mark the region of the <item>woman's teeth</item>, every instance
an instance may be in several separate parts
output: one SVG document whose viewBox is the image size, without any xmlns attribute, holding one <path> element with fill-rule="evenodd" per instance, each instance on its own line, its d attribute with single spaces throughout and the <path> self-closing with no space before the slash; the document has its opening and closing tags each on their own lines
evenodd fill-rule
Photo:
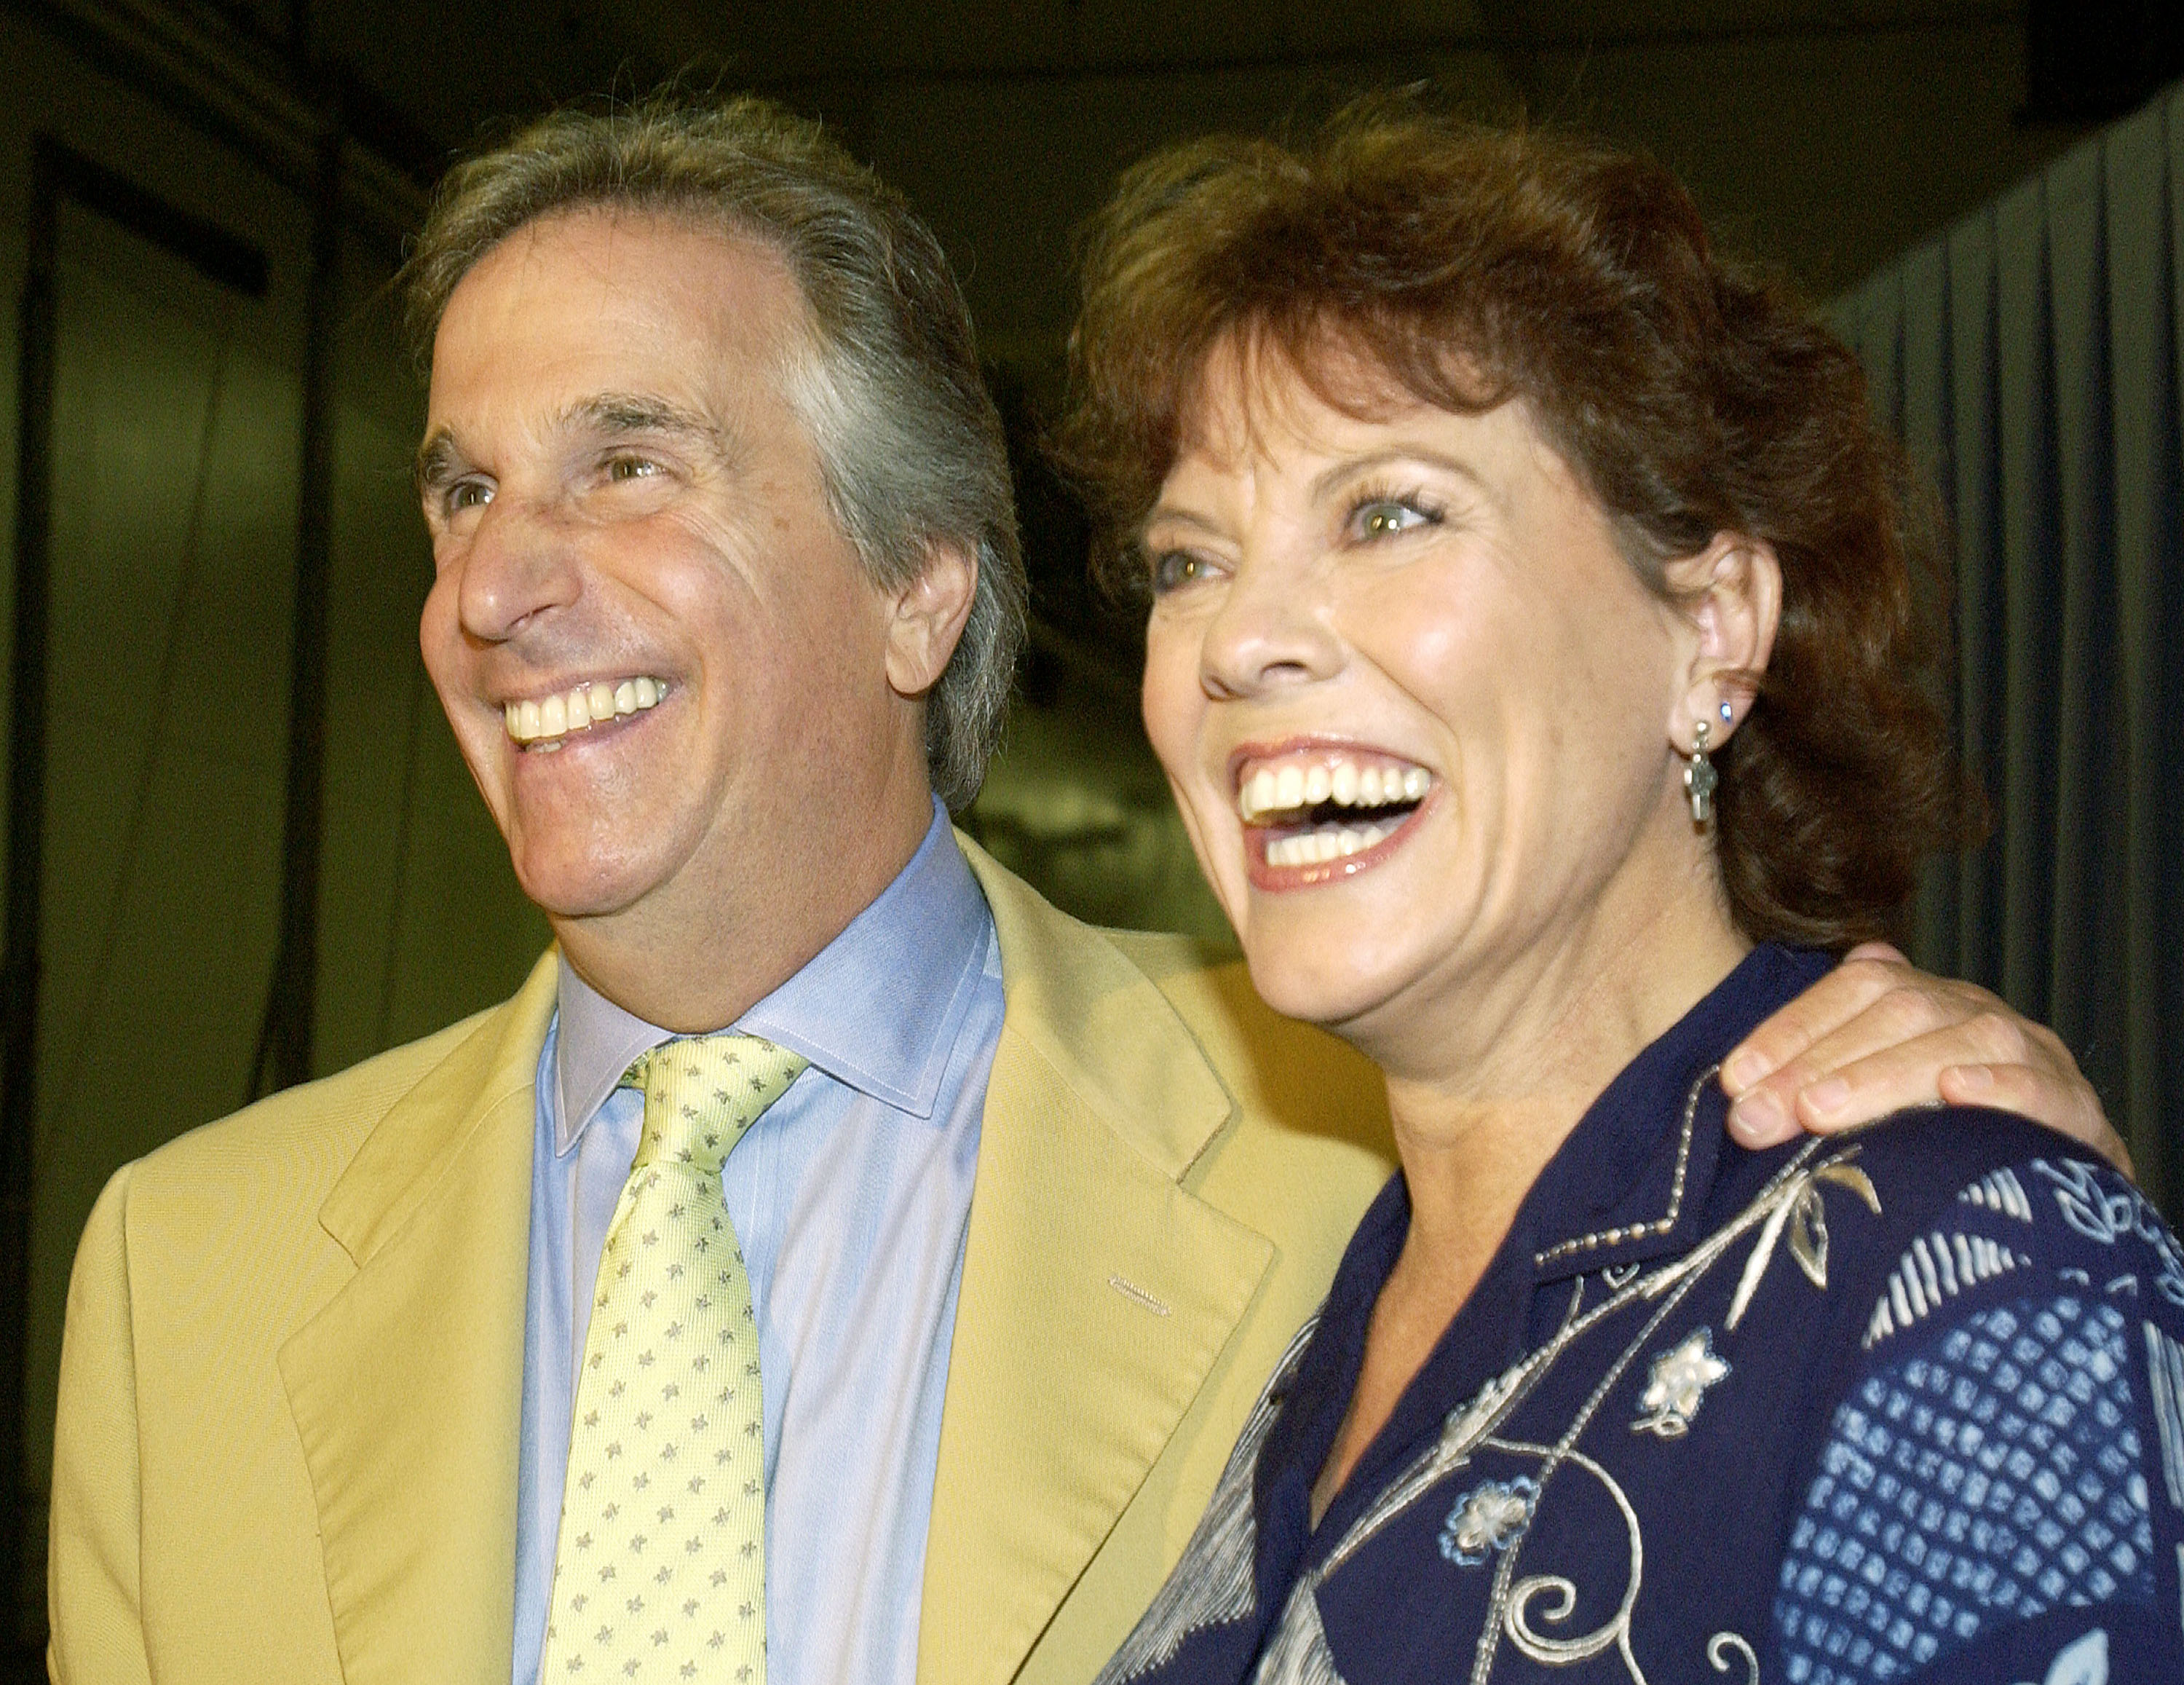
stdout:
<svg viewBox="0 0 2184 1685">
<path fill-rule="evenodd" d="M 1373 807 L 1421 801 L 1432 787 L 1432 775 L 1421 767 L 1361 765 L 1348 759 L 1257 767 L 1240 782 L 1238 796 L 1239 812 L 1246 823 L 1267 823 L 1273 815 L 1294 813 L 1301 818 L 1305 811 L 1330 801 L 1340 806 Z"/>
<path fill-rule="evenodd" d="M 1236 806 L 1245 824 L 1264 830 L 1264 861 L 1271 868 L 1307 868 L 1338 861 L 1372 849 L 1395 834 L 1433 787 L 1434 777 L 1426 768 L 1382 756 L 1368 760 L 1318 751 L 1268 762 L 1249 768 L 1239 780 Z M 1373 810 L 1345 815 L 1340 809 Z"/>
<path fill-rule="evenodd" d="M 665 683 L 649 677 L 638 677 L 611 684 L 599 680 L 538 700 L 510 701 L 504 707 L 507 735 L 520 744 L 530 745 L 560 739 L 570 732 L 588 729 L 591 725 L 654 708 L 667 692 Z"/>
<path fill-rule="evenodd" d="M 1304 867 L 1329 862 L 1371 848 L 1394 834 L 1402 822 L 1400 818 L 1359 826 L 1323 825 L 1286 837 L 1269 840 L 1266 845 L 1266 861 L 1270 867 Z"/>
</svg>

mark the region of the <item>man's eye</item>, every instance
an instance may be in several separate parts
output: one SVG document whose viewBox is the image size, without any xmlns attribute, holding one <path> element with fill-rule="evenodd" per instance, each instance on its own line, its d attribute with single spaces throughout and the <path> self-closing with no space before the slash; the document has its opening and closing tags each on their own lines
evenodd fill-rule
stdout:
<svg viewBox="0 0 2184 1685">
<path fill-rule="evenodd" d="M 660 471 L 659 466 L 650 460 L 639 457 L 618 457 L 611 460 L 608 465 L 608 471 L 610 480 L 620 482 L 655 476 Z"/>
<path fill-rule="evenodd" d="M 1203 579 L 1211 571 L 1204 560 L 1186 551 L 1170 550 L 1156 554 L 1152 559 L 1149 571 L 1151 588 L 1156 595 L 1164 595 Z"/>
<path fill-rule="evenodd" d="M 443 499 L 448 513 L 482 506 L 492 500 L 492 488 L 484 483 L 473 480 L 466 480 L 457 483 L 448 488 Z"/>
</svg>

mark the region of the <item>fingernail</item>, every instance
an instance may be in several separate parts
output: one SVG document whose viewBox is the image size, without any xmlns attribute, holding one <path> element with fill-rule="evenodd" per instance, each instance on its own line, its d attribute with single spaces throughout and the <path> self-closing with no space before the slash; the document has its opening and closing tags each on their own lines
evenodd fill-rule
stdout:
<svg viewBox="0 0 2184 1685">
<path fill-rule="evenodd" d="M 1744 1051 L 1737 1053 L 1726 1063 L 1724 1071 L 1729 1086 L 1740 1092 L 1751 1087 L 1769 1074 L 1764 1060 L 1754 1052 Z"/>
<path fill-rule="evenodd" d="M 1970 1065 L 1953 1068 L 1951 1074 L 1953 1086 L 1961 1091 L 1984 1092 L 1992 1091 L 1996 1085 L 1994 1075 L 1991 1068 L 1984 1065 Z"/>
<path fill-rule="evenodd" d="M 1830 1116 L 1842 1109 L 1851 1096 L 1850 1085 L 1844 1079 L 1831 1077 L 1803 1090 L 1802 1097 L 1814 1111 L 1824 1116 Z"/>
<path fill-rule="evenodd" d="M 1730 1124 L 1734 1133 L 1747 1144 L 1764 1144 L 1771 1141 L 1782 1133 L 1789 1121 L 1780 1100 L 1770 1091 L 1760 1089 L 1736 1102 L 1730 1112 Z"/>
</svg>

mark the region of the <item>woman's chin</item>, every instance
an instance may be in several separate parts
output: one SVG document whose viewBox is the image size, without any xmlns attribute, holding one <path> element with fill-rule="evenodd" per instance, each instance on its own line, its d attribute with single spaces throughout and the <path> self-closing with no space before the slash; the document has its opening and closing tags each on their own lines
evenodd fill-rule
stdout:
<svg viewBox="0 0 2184 1685">
<path fill-rule="evenodd" d="M 1242 945 L 1254 989 L 1268 1005 L 1284 1016 L 1342 1033 L 1342 1027 L 1388 1003 L 1396 989 L 1388 979 L 1343 963 L 1341 956 L 1330 954 L 1324 946 L 1300 942 L 1259 940 L 1256 943 L 1247 936 Z"/>
</svg>

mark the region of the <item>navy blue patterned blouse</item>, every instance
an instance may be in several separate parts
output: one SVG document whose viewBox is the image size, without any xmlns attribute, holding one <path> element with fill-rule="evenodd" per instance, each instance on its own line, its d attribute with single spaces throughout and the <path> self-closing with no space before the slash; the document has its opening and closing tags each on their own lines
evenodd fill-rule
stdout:
<svg viewBox="0 0 2184 1685">
<path fill-rule="evenodd" d="M 1745 1033 L 1826 969 L 1826 957 L 1763 946 L 1606 1090 L 1539 1178 L 1495 1260 L 1315 1529 L 1307 1504 L 1357 1380 L 1371 1308 L 1402 1246 L 1410 1211 L 1399 1176 L 1363 1219 L 1321 1312 L 1284 1357 L 1175 1574 L 1103 1676 L 1102 1683 L 1623 1682 L 1852 1685 L 1908 1680 L 2059 1685 L 2184 1682 L 2184 1249 L 2126 1180 L 2023 1120 L 1992 1113 L 1921 1113 L 1845 1136 L 1748 1153 L 1727 1139 L 1714 1066 Z"/>
</svg>

